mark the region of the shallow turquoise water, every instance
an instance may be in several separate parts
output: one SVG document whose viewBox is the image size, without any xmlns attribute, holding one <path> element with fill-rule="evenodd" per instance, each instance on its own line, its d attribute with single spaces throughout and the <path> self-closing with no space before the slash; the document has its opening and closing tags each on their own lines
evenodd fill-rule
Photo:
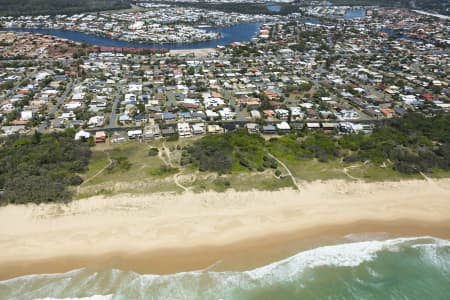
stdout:
<svg viewBox="0 0 450 300">
<path fill-rule="evenodd" d="M 450 241 L 426 237 L 401 238 L 379 241 L 348 242 L 336 245 L 324 246 L 304 251 L 283 260 L 252 270 L 240 272 L 216 272 L 203 270 L 169 275 L 141 275 L 130 271 L 112 270 L 98 272 L 82 269 L 60 274 L 31 275 L 0 282 L 0 299 L 155 299 L 234 299 L 238 300 L 263 299 L 413 299 L 421 300 L 450 299 Z"/>
</svg>

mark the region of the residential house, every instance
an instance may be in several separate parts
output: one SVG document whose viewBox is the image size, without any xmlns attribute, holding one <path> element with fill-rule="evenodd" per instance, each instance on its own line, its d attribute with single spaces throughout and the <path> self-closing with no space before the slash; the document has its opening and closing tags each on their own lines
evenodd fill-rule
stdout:
<svg viewBox="0 0 450 300">
<path fill-rule="evenodd" d="M 180 138 L 181 137 L 191 137 L 192 135 L 192 131 L 190 126 L 189 123 L 185 122 L 180 122 L 178 123 L 177 124 L 177 130 Z"/>
<path fill-rule="evenodd" d="M 95 142 L 98 143 L 104 143 L 106 140 L 106 133 L 103 131 L 98 131 L 97 133 L 96 131 L 95 138 Z"/>
<path fill-rule="evenodd" d="M 146 140 L 150 140 L 157 139 L 161 137 L 161 131 L 158 125 L 156 124 L 146 125 L 143 131 L 143 138 Z"/>
<path fill-rule="evenodd" d="M 223 133 L 223 128 L 221 126 L 214 124 L 212 125 L 208 125 L 207 128 L 207 132 L 211 134 L 214 134 Z"/>
<path fill-rule="evenodd" d="M 245 125 L 245 126 L 250 134 L 255 134 L 259 133 L 260 129 L 258 124 L 254 123 L 248 123 L 246 124 Z"/>
<path fill-rule="evenodd" d="M 263 133 L 266 134 L 276 134 L 277 132 L 276 127 L 274 125 L 270 124 L 266 125 L 264 125 L 263 128 Z"/>
</svg>

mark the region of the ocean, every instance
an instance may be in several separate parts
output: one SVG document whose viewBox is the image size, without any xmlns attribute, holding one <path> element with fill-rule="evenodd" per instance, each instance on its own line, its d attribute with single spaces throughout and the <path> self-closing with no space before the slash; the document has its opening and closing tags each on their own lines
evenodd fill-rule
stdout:
<svg viewBox="0 0 450 300">
<path fill-rule="evenodd" d="M 450 299 L 450 241 L 431 237 L 388 238 L 369 240 L 370 235 L 348 235 L 341 243 L 317 247 L 305 250 L 285 259 L 260 267 L 245 271 L 214 271 L 214 266 L 208 269 L 167 275 L 144 275 L 133 272 L 114 269 L 101 271 L 93 271 L 88 268 L 76 270 L 65 273 L 23 276 L 7 280 L 0 281 L 0 299 L 159 299 L 209 299 L 214 300 L 287 299 L 373 299 L 446 300 Z"/>
</svg>

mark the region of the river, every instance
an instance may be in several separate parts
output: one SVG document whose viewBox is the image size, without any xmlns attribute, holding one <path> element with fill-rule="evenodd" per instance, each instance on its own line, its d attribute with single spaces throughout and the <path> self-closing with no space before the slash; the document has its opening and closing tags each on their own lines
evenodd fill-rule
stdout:
<svg viewBox="0 0 450 300">
<path fill-rule="evenodd" d="M 20 28 L 2 28 L 2 30 L 21 32 L 29 32 L 45 34 L 91 45 L 103 46 L 107 47 L 130 48 L 165 49 L 174 50 L 195 49 L 210 48 L 214 48 L 218 46 L 224 46 L 236 42 L 244 42 L 249 41 L 255 37 L 262 23 L 245 23 L 231 26 L 217 27 L 205 27 L 204 29 L 214 32 L 218 32 L 221 34 L 221 38 L 209 41 L 180 43 L 167 43 L 163 44 L 153 43 L 143 43 L 123 41 L 100 36 L 92 34 L 74 31 L 57 29 Z"/>
<path fill-rule="evenodd" d="M 345 13 L 343 17 L 345 20 L 349 20 L 362 18 L 366 17 L 366 11 L 367 10 L 358 8 L 356 9 L 350 9 Z"/>
</svg>

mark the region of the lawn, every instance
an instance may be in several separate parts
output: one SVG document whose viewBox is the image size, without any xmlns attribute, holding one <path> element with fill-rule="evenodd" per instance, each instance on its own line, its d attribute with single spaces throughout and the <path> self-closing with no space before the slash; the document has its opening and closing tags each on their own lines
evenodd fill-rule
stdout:
<svg viewBox="0 0 450 300">
<path fill-rule="evenodd" d="M 141 144 L 134 142 L 129 142 L 105 149 L 101 150 L 103 154 L 97 154 L 98 150 L 94 150 L 95 155 L 91 161 L 90 167 L 93 166 L 93 169 L 97 169 L 99 165 L 105 167 L 105 159 L 106 161 L 106 166 L 109 163 L 108 156 L 112 158 L 126 157 L 131 166 L 128 170 L 115 170 L 111 171 L 107 169 L 86 184 L 93 185 L 111 181 L 122 181 L 125 179 L 128 181 L 140 180 L 149 177 L 152 173 L 151 171 L 159 168 L 165 164 L 158 156 L 149 156 L 148 153 L 150 149 L 153 145 L 143 143 Z"/>
<path fill-rule="evenodd" d="M 180 192 L 180 190 L 169 176 L 174 174 L 174 170 L 167 168 L 165 162 L 157 156 L 149 156 L 149 152 L 150 148 L 160 146 L 161 143 L 144 143 L 131 142 L 113 146 L 103 145 L 96 146 L 93 150 L 92 158 L 88 168 L 88 172 L 82 175 L 86 182 L 79 189 L 78 198 L 101 194 L 107 195 L 117 193 L 146 193 L 171 191 Z M 98 172 L 109 165 L 110 159 L 118 159 L 122 157 L 126 157 L 129 164 L 129 169 L 114 168 L 111 171 L 108 167 L 98 174 Z"/>
</svg>

